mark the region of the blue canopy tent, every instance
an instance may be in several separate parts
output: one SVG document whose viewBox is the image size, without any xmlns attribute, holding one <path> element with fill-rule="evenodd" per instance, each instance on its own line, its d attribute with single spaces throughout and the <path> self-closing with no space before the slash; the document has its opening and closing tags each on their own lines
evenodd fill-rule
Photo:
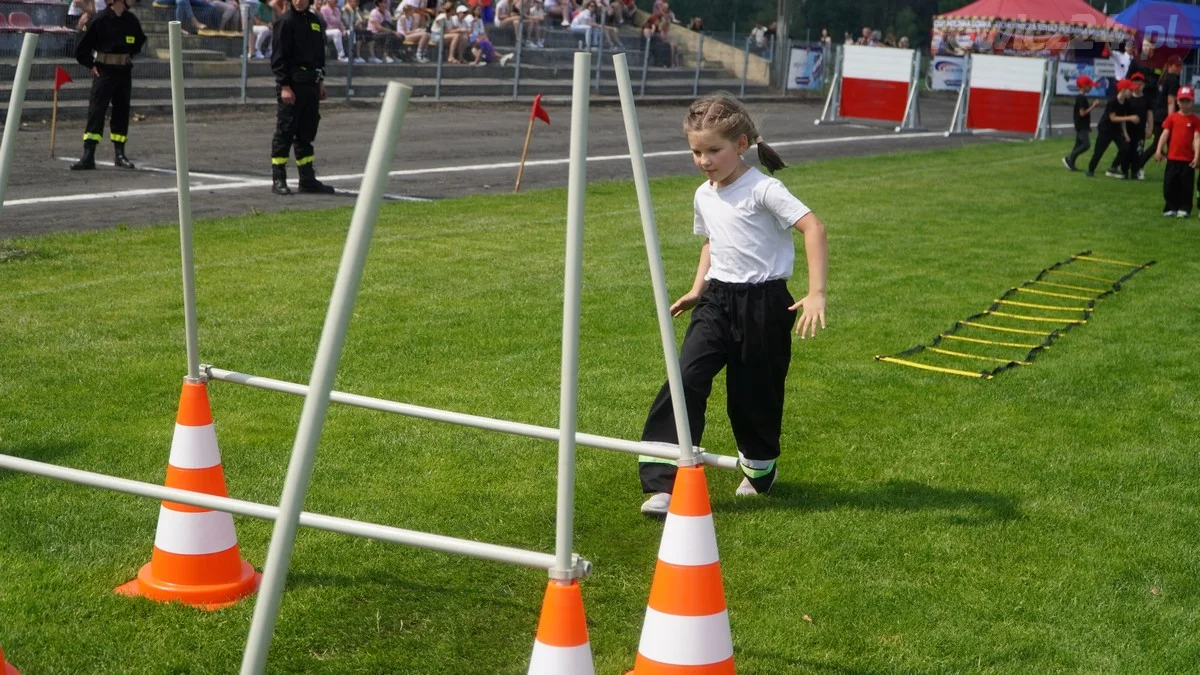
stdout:
<svg viewBox="0 0 1200 675">
<path fill-rule="evenodd" d="M 1153 0 L 1140 0 L 1113 17 L 1116 22 L 1134 29 L 1141 40 L 1150 40 L 1157 50 L 1166 49 L 1179 53 L 1200 46 L 1200 6 Z"/>
</svg>

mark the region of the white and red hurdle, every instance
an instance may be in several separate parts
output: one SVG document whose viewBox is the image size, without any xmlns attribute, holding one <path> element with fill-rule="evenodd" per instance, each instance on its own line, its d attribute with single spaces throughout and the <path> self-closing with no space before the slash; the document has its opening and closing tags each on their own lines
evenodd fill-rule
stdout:
<svg viewBox="0 0 1200 675">
<path fill-rule="evenodd" d="M 919 52 L 911 49 L 886 48 L 846 45 L 839 48 L 834 78 L 820 119 L 814 121 L 817 125 L 846 123 L 852 119 L 894 123 L 896 132 L 921 130 L 918 89 L 921 73 Z"/>
<path fill-rule="evenodd" d="M 1051 128 L 1050 107 L 1056 74 L 1056 63 L 1053 59 L 975 54 L 965 60 L 962 84 L 952 120 L 946 136 L 971 134 L 975 130 L 992 130 L 1020 134 L 1029 134 L 1039 140 L 1047 139 Z"/>
</svg>

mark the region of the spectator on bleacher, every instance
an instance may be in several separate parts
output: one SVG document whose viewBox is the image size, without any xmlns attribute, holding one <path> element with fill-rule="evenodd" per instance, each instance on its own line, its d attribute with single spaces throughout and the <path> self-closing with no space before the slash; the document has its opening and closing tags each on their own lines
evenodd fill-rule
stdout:
<svg viewBox="0 0 1200 675">
<path fill-rule="evenodd" d="M 594 18 L 602 25 L 615 27 L 620 25 L 620 12 L 618 0 L 598 0 L 598 16 Z"/>
<path fill-rule="evenodd" d="M 371 55 L 368 60 L 372 63 L 386 63 L 390 64 L 395 62 L 390 53 L 394 48 L 396 34 L 395 27 L 390 18 L 390 14 L 388 10 L 389 0 L 376 0 L 374 9 L 369 14 L 367 30 L 370 35 L 369 51 Z M 375 49 L 377 45 L 383 55 L 382 59 L 378 57 Z"/>
<path fill-rule="evenodd" d="M 688 29 L 694 32 L 701 33 L 704 31 L 704 23 L 702 17 L 694 17 L 688 27 Z"/>
<path fill-rule="evenodd" d="M 598 32 L 598 26 L 593 17 L 596 7 L 594 0 L 589 0 L 585 6 L 574 14 L 570 22 L 570 32 L 578 38 L 582 37 L 581 46 L 590 50 L 593 39 L 593 35 Z M 595 39 L 599 39 L 598 35 Z"/>
<path fill-rule="evenodd" d="M 284 15 L 290 7 L 290 0 L 270 0 L 270 2 L 260 2 L 257 9 L 257 13 L 252 18 L 252 28 L 253 40 L 251 46 L 252 52 L 249 56 L 256 59 L 263 59 L 271 57 L 272 41 L 272 27 L 276 21 Z"/>
<path fill-rule="evenodd" d="M 341 10 L 341 20 L 343 25 L 354 32 L 354 63 L 365 63 L 361 53 L 363 43 L 367 42 L 369 38 L 365 29 L 366 21 L 359 12 L 359 0 L 344 0 L 344 4 Z"/>
<path fill-rule="evenodd" d="M 899 40 L 897 47 L 903 49 L 910 49 L 910 42 L 908 36 L 902 36 Z"/>
<path fill-rule="evenodd" d="M 92 0 L 71 0 L 66 19 L 65 26 L 73 28 L 80 31 L 95 14 L 95 6 Z"/>
<path fill-rule="evenodd" d="M 426 53 L 426 48 L 428 44 L 438 45 L 442 43 L 445 37 L 445 30 L 448 20 L 448 12 L 452 5 L 448 3 L 442 6 L 441 11 L 437 13 L 427 30 L 426 34 L 418 43 L 417 57 L 419 62 L 424 63 L 428 61 Z"/>
<path fill-rule="evenodd" d="M 495 49 L 488 36 L 485 29 L 485 21 L 483 17 L 484 7 L 480 3 L 472 9 L 473 22 L 471 22 L 470 47 L 474 59 L 470 65 L 482 66 L 496 62 L 496 54 Z"/>
<path fill-rule="evenodd" d="M 544 0 L 544 13 L 549 21 L 559 21 L 563 27 L 570 26 L 574 8 L 571 0 Z"/>
<path fill-rule="evenodd" d="M 619 10 L 620 24 L 628 23 L 633 24 L 636 17 L 637 9 L 635 0 L 615 0 L 615 4 L 619 4 Z"/>
<path fill-rule="evenodd" d="M 427 31 L 424 26 L 426 17 L 412 5 L 406 3 L 401 6 L 401 15 L 398 21 L 398 33 L 405 44 L 415 43 L 419 46 L 426 39 Z M 416 59 L 419 63 L 426 63 L 428 60 L 418 47 Z"/>
<path fill-rule="evenodd" d="M 864 27 L 862 30 L 861 37 L 857 40 L 856 44 L 863 46 L 875 46 L 876 43 L 872 29 L 869 27 Z"/>
<path fill-rule="evenodd" d="M 527 45 L 536 48 L 544 48 L 545 44 L 546 24 L 545 26 L 546 17 L 542 3 L 538 0 L 513 0 L 513 13 L 519 16 L 523 16 L 522 24 L 527 40 Z"/>
<path fill-rule="evenodd" d="M 449 54 L 448 63 L 455 64 L 461 64 L 465 62 L 465 56 L 469 41 L 471 29 L 474 19 L 470 16 L 467 6 L 459 4 L 455 9 L 454 15 L 448 19 L 445 30 L 448 37 Z"/>
<path fill-rule="evenodd" d="M 892 31 L 888 31 L 883 41 L 883 45 L 889 47 L 895 48 L 897 45 L 897 41 L 895 36 Z"/>
<path fill-rule="evenodd" d="M 341 13 L 337 6 L 337 0 L 325 0 L 325 4 L 320 9 L 320 15 L 324 19 L 326 28 L 325 32 L 326 38 L 334 44 L 339 62 L 347 62 L 348 58 L 344 46 L 348 30 L 341 20 Z"/>
<path fill-rule="evenodd" d="M 749 33 L 749 37 L 754 47 L 760 52 L 765 52 L 767 48 L 766 27 L 762 20 L 757 20 L 754 26 Z"/>
</svg>

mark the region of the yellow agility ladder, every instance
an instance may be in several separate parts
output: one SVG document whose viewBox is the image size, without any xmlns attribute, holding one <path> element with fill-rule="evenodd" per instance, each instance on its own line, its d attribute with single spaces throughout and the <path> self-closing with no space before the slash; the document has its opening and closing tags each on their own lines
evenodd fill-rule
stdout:
<svg viewBox="0 0 1200 675">
<path fill-rule="evenodd" d="M 1005 292 L 984 311 L 958 322 L 934 338 L 929 345 L 918 345 L 897 354 L 876 356 L 877 361 L 898 364 L 913 368 L 974 378 L 990 379 L 1006 369 L 1032 364 L 1033 359 L 1071 328 L 1087 323 L 1097 301 L 1121 289 L 1122 282 L 1156 262 L 1134 263 L 1092 256 L 1090 251 L 1084 251 L 1041 271 L 1035 278 Z M 923 353 L 1001 364 L 990 370 L 976 371 L 938 366 L 906 358 Z M 977 344 L 992 348 L 1027 350 L 1020 359 L 965 352 L 945 347 L 975 348 Z M 1101 274 L 1115 266 L 1125 269 L 1125 274 L 1115 279 Z M 992 322 L 997 316 L 1002 321 L 1014 325 Z M 1026 310 L 1036 310 L 1041 314 L 1030 314 Z M 942 345 L 943 341 L 951 341 L 954 345 Z"/>
</svg>

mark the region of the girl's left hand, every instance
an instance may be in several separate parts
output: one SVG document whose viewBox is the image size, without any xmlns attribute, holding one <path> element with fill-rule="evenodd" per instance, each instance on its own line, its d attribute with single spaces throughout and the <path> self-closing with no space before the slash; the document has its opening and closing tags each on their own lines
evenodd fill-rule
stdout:
<svg viewBox="0 0 1200 675">
<path fill-rule="evenodd" d="M 816 336 L 818 322 L 821 329 L 826 329 L 825 316 L 826 299 L 824 294 L 809 294 L 788 309 L 801 312 L 795 327 L 795 333 L 803 339 Z"/>
</svg>

